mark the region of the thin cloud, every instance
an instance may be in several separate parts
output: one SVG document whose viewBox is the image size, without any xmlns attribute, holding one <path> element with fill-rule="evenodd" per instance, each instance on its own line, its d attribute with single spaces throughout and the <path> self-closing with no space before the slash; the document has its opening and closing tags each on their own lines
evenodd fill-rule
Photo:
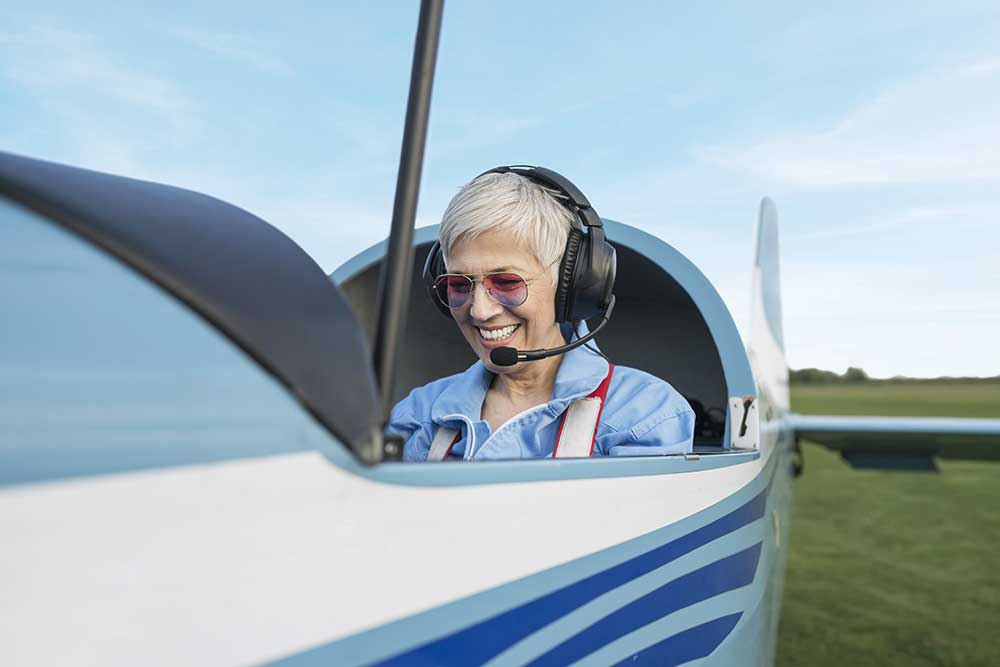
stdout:
<svg viewBox="0 0 1000 667">
<path fill-rule="evenodd" d="M 836 238 L 858 236 L 871 236 L 876 232 L 927 225 L 935 226 L 941 229 L 952 229 L 956 226 L 1000 226 L 1000 205 L 987 203 L 950 206 L 924 206 L 907 208 L 895 214 L 868 216 L 862 221 L 856 224 L 842 224 L 835 227 L 825 227 L 809 231 L 789 234 L 791 239 L 803 239 Z"/>
<path fill-rule="evenodd" d="M 994 58 L 980 61 L 968 66 L 966 69 L 966 73 L 973 75 L 990 75 L 1000 71 L 1000 58 Z"/>
<path fill-rule="evenodd" d="M 183 28 L 169 30 L 172 35 L 197 48 L 235 62 L 249 65 L 262 72 L 279 75 L 291 75 L 294 70 L 288 62 L 281 58 L 266 52 L 259 37 L 235 33 L 212 31 L 203 31 Z"/>
<path fill-rule="evenodd" d="M 50 25 L 36 25 L 16 34 L 4 34 L 0 39 L 5 63 L 0 70 L 4 77 L 30 91 L 40 94 L 58 93 L 63 96 L 82 92 L 105 103 L 109 100 L 160 115 L 179 122 L 195 110 L 197 104 L 176 83 L 169 79 L 126 64 L 103 49 L 91 35 Z"/>
<path fill-rule="evenodd" d="M 55 142 L 40 142 L 29 130 L 11 137 L 8 149 L 40 157 L 73 163 L 91 168 L 143 177 L 153 176 L 146 167 L 150 161 L 141 157 L 143 149 L 186 143 L 201 130 L 201 110 L 195 100 L 177 83 L 168 77 L 142 69 L 102 45 L 95 35 L 47 23 L 25 24 L 16 31 L 0 32 L 0 77 L 19 89 L 20 100 L 29 102 L 38 117 L 37 122 Z"/>
<path fill-rule="evenodd" d="M 524 134 L 535 130 L 546 124 L 550 120 L 535 114 L 521 114 L 515 115 L 479 108 L 443 106 L 438 113 L 432 112 L 430 134 L 428 144 L 428 155 L 433 159 L 443 159 L 477 153 L 489 147 L 510 145 L 522 138 Z"/>
<path fill-rule="evenodd" d="M 855 110 L 829 129 L 780 135 L 742 147 L 718 146 L 697 148 L 692 152 L 697 161 L 730 170 L 753 173 L 780 182 L 803 187 L 1000 181 L 1000 59 L 987 59 L 965 66 L 929 74 L 886 91 L 871 102 Z"/>
<path fill-rule="evenodd" d="M 389 201 L 385 207 L 362 205 L 352 202 L 349 196 L 333 195 L 275 202 L 260 201 L 250 209 L 278 228 L 298 243 L 328 273 L 370 246 L 386 239 L 389 233 L 392 213 Z M 438 223 L 437 219 L 418 214 L 415 224 L 417 228 Z"/>
<path fill-rule="evenodd" d="M 925 377 L 945 375 L 991 375 L 1000 372 L 1000 354 L 996 354 L 994 342 L 1000 333 L 1000 292 L 995 270 L 996 255 L 972 260 L 948 260 L 917 266 L 901 262 L 892 266 L 873 266 L 859 262 L 841 263 L 784 258 L 782 269 L 782 288 L 786 343 L 789 347 L 789 362 L 792 367 L 814 366 L 838 370 L 859 365 L 878 378 L 901 374 Z"/>
</svg>

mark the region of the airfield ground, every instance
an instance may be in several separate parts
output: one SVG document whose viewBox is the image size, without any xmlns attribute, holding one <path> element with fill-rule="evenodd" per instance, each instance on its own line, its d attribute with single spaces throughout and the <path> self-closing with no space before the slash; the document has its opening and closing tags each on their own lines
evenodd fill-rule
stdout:
<svg viewBox="0 0 1000 667">
<path fill-rule="evenodd" d="M 777 658 L 778 667 L 871 666 L 1000 666 L 1000 463 L 939 462 L 940 473 L 910 473 L 854 470 L 821 446 L 805 445 L 805 475 L 794 483 L 794 513 Z M 1000 417 L 1000 382 L 905 382 L 792 386 L 792 410 L 807 414 L 935 415 L 962 417 Z"/>
</svg>

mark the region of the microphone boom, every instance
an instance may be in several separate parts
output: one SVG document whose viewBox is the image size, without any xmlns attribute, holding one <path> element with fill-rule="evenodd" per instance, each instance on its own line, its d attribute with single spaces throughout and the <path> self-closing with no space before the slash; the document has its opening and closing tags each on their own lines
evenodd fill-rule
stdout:
<svg viewBox="0 0 1000 667">
<path fill-rule="evenodd" d="M 554 348 L 522 351 L 509 347 L 501 347 L 493 349 L 490 353 L 490 360 L 494 365 L 506 367 L 515 365 L 523 361 L 534 361 L 565 353 L 582 345 L 594 338 L 607 324 L 611 316 L 615 303 L 615 296 L 611 295 L 607 308 L 603 313 L 601 322 L 594 330 L 582 337 L 565 345 Z"/>
</svg>

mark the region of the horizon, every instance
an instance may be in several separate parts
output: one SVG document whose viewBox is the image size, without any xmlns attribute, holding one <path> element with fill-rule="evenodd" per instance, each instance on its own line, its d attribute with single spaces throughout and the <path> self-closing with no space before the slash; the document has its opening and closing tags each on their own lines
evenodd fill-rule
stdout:
<svg viewBox="0 0 1000 667">
<path fill-rule="evenodd" d="M 922 381 L 995 381 L 1000 382 L 1000 374 L 988 376 L 951 376 L 947 375 L 930 377 L 901 375 L 887 376 L 877 376 L 869 374 L 865 371 L 866 377 L 863 381 Z M 795 384 L 796 380 L 791 376 L 807 371 L 817 371 L 821 373 L 830 373 L 840 376 L 840 381 L 849 381 L 844 378 L 848 370 L 853 368 L 864 369 L 856 366 L 850 366 L 840 372 L 813 367 L 789 368 L 790 382 Z"/>
<path fill-rule="evenodd" d="M 762 8 L 688 8 L 562 4 L 450 4 L 445 8 L 417 224 L 435 224 L 459 185 L 495 164 L 540 163 L 566 175 L 583 190 L 601 215 L 657 235 L 686 255 L 714 283 L 747 341 L 753 228 L 759 199 L 769 195 L 778 205 L 787 355 L 791 368 L 863 368 L 874 377 L 994 377 L 1000 371 L 1000 175 L 1000 5 L 972 2 L 899 10 L 849 2 L 833 11 L 787 4 Z M 246 208 L 296 240 L 327 273 L 388 234 L 418 7 L 286 6 L 280 12 L 240 5 L 83 6 L 54 1 L 30 10 L 0 9 L 0 125 L 6 151 L 195 189 Z"/>
</svg>

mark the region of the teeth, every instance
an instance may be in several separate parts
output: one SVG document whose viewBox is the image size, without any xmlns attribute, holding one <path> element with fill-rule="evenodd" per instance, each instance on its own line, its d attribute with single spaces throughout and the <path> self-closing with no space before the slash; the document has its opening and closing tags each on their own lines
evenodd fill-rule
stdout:
<svg viewBox="0 0 1000 667">
<path fill-rule="evenodd" d="M 495 330 L 487 330 L 480 328 L 479 331 L 481 337 L 487 340 L 500 340 L 511 336 L 519 326 L 515 324 Z"/>
</svg>

